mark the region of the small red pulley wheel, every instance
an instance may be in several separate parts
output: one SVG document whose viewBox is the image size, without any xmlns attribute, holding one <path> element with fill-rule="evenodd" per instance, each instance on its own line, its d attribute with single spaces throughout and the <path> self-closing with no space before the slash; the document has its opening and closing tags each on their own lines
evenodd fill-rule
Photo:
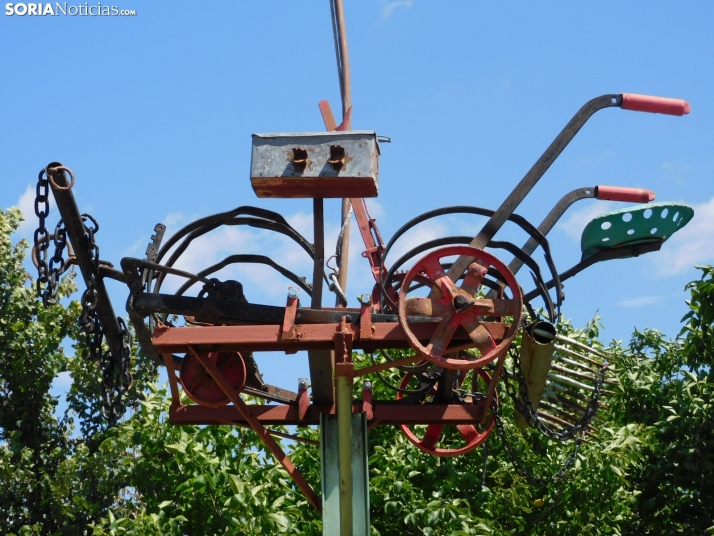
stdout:
<svg viewBox="0 0 714 536">
<path fill-rule="evenodd" d="M 479 422 L 454 425 L 432 424 L 420 427 L 425 429 L 422 435 L 421 430 L 414 430 L 408 425 L 401 425 L 401 429 L 409 441 L 425 453 L 441 457 L 454 457 L 469 453 L 483 444 L 493 430 L 495 422 L 494 409 L 498 405 L 497 397 L 494 395 L 494 406 L 488 408 L 489 416 L 484 425 Z M 482 368 L 473 371 L 472 385 L 475 392 L 479 377 L 483 380 L 486 386 L 490 386 L 491 378 Z M 414 374 L 407 373 L 400 384 L 400 389 L 407 389 L 408 385 Z M 457 383 L 460 388 L 469 371 L 465 370 L 459 372 Z M 428 394 L 432 396 L 437 392 L 435 385 Z M 460 436 L 460 442 L 465 444 L 459 446 L 453 446 Z M 403 393 L 397 392 L 397 400 L 402 399 Z M 452 428 L 456 427 L 458 434 L 454 434 Z M 479 403 L 472 398 L 472 404 Z M 418 437 L 417 432 L 423 437 Z"/>
<path fill-rule="evenodd" d="M 514 275 L 500 260 L 482 250 L 468 246 L 449 246 L 429 253 L 415 264 L 405 276 L 399 292 L 398 315 L 399 322 L 411 347 L 430 361 L 444 368 L 461 370 L 481 367 L 504 354 L 508 349 L 518 330 L 522 313 L 522 295 Z M 454 256 L 465 256 L 473 259 L 459 287 L 452 281 L 443 269 L 441 259 Z M 413 332 L 408 322 L 409 316 L 429 316 L 440 321 L 429 342 L 424 346 Z M 478 298 L 479 290 L 484 294 L 489 288 L 482 283 L 489 271 L 492 267 L 505 285 L 499 295 L 504 296 L 492 299 Z M 430 281 L 432 297 L 407 297 L 413 281 L 424 277 Z M 499 343 L 482 323 L 484 318 L 500 318 L 503 335 Z M 464 329 L 472 341 L 455 347 L 449 345 L 459 327 Z M 481 354 L 471 359 L 464 359 L 455 354 L 458 350 L 477 348 Z M 510 298 L 505 298 L 505 291 L 510 292 Z M 505 321 L 506 316 L 511 318 L 510 322 Z"/>
<path fill-rule="evenodd" d="M 184 389 L 189 398 L 200 405 L 216 408 L 225 406 L 229 403 L 229 398 L 211 376 L 198 359 L 192 354 L 188 352 L 182 361 L 179 371 L 179 376 Z M 236 392 L 241 392 L 245 386 L 247 377 L 245 362 L 239 352 L 212 352 L 202 355 L 212 361 L 228 381 Z"/>
</svg>

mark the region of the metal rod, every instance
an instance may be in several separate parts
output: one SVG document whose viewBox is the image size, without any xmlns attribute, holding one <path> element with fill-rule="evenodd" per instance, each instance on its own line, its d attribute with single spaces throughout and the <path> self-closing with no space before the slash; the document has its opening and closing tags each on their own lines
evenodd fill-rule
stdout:
<svg viewBox="0 0 714 536">
<path fill-rule="evenodd" d="M 545 237 L 553 227 L 571 205 L 577 201 L 586 198 L 591 198 L 595 197 L 595 187 L 586 187 L 573 190 L 561 198 L 537 228 Z M 532 236 L 521 249 L 528 255 L 532 254 L 539 244 Z M 524 263 L 519 259 L 515 257 L 508 267 L 515 276 Z"/>
<path fill-rule="evenodd" d="M 79 267 L 86 285 L 88 285 L 92 275 L 94 275 L 97 295 L 97 304 L 96 309 L 99 315 L 108 345 L 115 359 L 118 359 L 122 351 L 122 332 L 102 278 L 99 272 L 92 268 L 93 263 L 90 256 L 91 245 L 86 234 L 86 229 L 64 171 L 53 173 L 52 168 L 62 167 L 61 163 L 51 163 L 48 167 L 48 174 L 52 173 L 52 180 L 49 181 L 59 211 L 67 231 Z"/>
<path fill-rule="evenodd" d="M 351 84 L 350 65 L 347 40 L 347 35 L 343 4 L 342 0 L 331 0 L 333 19 L 333 31 L 335 43 L 341 94 L 343 130 L 351 130 L 351 115 L 347 113 L 351 108 Z M 347 284 L 350 232 L 350 221 L 348 220 L 342 243 L 342 253 L 338 267 L 339 268 L 338 283 L 346 295 Z M 341 224 L 349 217 L 350 200 L 343 197 L 341 208 Z M 336 297 L 336 305 L 340 307 L 340 300 Z"/>
<path fill-rule="evenodd" d="M 269 451 L 274 455 L 278 462 L 282 465 L 298 487 L 303 492 L 310 503 L 317 511 L 321 513 L 321 500 L 304 477 L 262 424 L 252 413 L 249 408 L 232 387 L 226 378 L 218 369 L 215 363 L 189 346 L 189 351 L 194 355 L 230 400 L 248 424 L 256 433 Z"/>
<path fill-rule="evenodd" d="M 622 100 L 621 95 L 613 94 L 607 94 L 593 99 L 588 102 L 578 111 L 504 201 L 469 245 L 481 249 L 485 247 L 557 158 L 591 116 L 600 109 L 609 107 L 620 106 Z M 448 271 L 448 275 L 453 281 L 457 280 L 466 269 L 471 261 L 469 257 L 463 256 L 458 258 Z"/>
<path fill-rule="evenodd" d="M 334 361 L 334 353 L 330 350 L 309 350 L 308 354 L 309 366 L 312 389 L 312 398 L 315 403 L 332 405 L 334 401 L 334 385 L 333 381 Z M 313 201 L 314 233 L 314 257 L 311 305 L 311 309 L 322 309 L 322 298 L 324 271 L 324 200 L 316 197 Z"/>
<path fill-rule="evenodd" d="M 313 210 L 314 248 L 315 252 L 314 256 L 313 273 L 313 288 L 311 300 L 311 309 L 320 309 L 322 305 L 322 295 L 324 271 L 324 200 L 316 197 L 313 201 Z"/>
</svg>

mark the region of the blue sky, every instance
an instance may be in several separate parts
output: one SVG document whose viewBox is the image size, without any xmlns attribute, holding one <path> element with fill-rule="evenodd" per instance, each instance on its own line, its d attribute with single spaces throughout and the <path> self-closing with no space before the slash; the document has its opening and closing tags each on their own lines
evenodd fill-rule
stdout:
<svg viewBox="0 0 714 536">
<path fill-rule="evenodd" d="M 693 265 L 714 262 L 714 154 L 711 149 L 714 120 L 714 4 L 707 2 L 497 3 L 345 0 L 353 90 L 353 128 L 375 130 L 393 141 L 382 145 L 379 198 L 368 202 L 385 238 L 418 213 L 445 205 L 468 204 L 495 209 L 582 104 L 599 94 L 629 92 L 687 99 L 693 112 L 682 118 L 609 109 L 596 113 L 517 211 L 537 225 L 560 196 L 574 188 L 601 184 L 650 188 L 657 193 L 657 201 L 680 201 L 695 207 L 695 219 L 656 254 L 594 266 L 565 284 L 564 314 L 580 326 L 597 313 L 604 318 L 604 338 L 628 340 L 633 328 L 653 327 L 675 337 L 686 309 L 684 284 L 699 276 Z M 1 207 L 20 205 L 29 217 L 16 238 L 29 238 L 36 224 L 31 211 L 37 172 L 52 160 L 60 161 L 76 172 L 75 195 L 81 210 L 97 217 L 102 258 L 118 264 L 122 256 L 143 256 L 155 223 L 164 222 L 171 232 L 198 217 L 248 204 L 278 211 L 309 236 L 312 230 L 310 201 L 256 199 L 249 182 L 250 134 L 260 132 L 323 131 L 317 101 L 328 98 L 336 113 L 340 106 L 328 2 L 202 2 L 122 0 L 118 9 L 135 9 L 136 17 L 0 16 L 0 163 L 2 167 Z M 232 252 L 270 254 L 300 275 L 310 275 L 308 260 L 282 241 L 261 233 L 230 229 L 197 244 L 182 266 L 197 270 Z M 591 217 L 626 205 L 584 200 L 573 207 L 549 236 L 558 268 L 561 272 L 580 260 L 579 233 Z M 283 304 L 288 282 L 261 269 L 242 269 L 224 275 L 243 280 L 250 302 Z M 402 248 L 444 234 L 476 234 L 483 222 L 476 218 L 447 218 L 406 235 Z M 357 233 L 353 234 L 348 294 L 352 300 L 372 287 Z M 305 375 L 303 358 L 272 356 L 263 368 L 277 379 Z M 339 227 L 339 207 L 333 200 L 326 205 L 328 252 Z M 111 288 L 115 309 L 122 314 L 126 291 L 118 283 Z M 506 227 L 499 236 L 521 242 L 526 239 Z"/>
</svg>

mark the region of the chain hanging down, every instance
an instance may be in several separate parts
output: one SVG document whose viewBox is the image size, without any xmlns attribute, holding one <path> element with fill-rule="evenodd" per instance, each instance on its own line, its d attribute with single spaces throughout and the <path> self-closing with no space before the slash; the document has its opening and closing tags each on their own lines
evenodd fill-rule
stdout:
<svg viewBox="0 0 714 536">
<path fill-rule="evenodd" d="M 131 335 L 123 319 L 116 318 L 121 340 L 115 347 L 120 349 L 115 356 L 110 349 L 105 349 L 105 331 L 98 309 L 100 295 L 97 290 L 100 274 L 99 248 L 94 237 L 99 229 L 98 222 L 90 214 L 76 215 L 77 224 L 81 225 L 86 251 L 87 262 L 82 267 L 87 287 L 81 298 L 82 311 L 79 320 L 81 332 L 85 334 L 90 361 L 99 362 L 101 371 L 102 413 L 110 426 L 115 426 L 125 410 L 122 398 L 133 382 L 129 369 L 131 357 Z M 76 178 L 70 169 L 58 164 L 52 164 L 40 171 L 36 188 L 35 211 L 40 224 L 34 234 L 33 260 L 38 270 L 36 290 L 46 308 L 57 303 L 60 277 L 76 260 L 73 254 L 65 221 L 61 218 L 52 235 L 48 231 L 45 223 L 50 210 L 49 196 L 50 184 L 57 190 L 70 190 Z M 70 180 L 67 184 L 57 178 L 64 173 L 69 174 Z M 51 239 L 55 244 L 54 254 L 49 258 L 49 245 Z M 69 251 L 69 259 L 65 262 L 64 255 L 65 248 Z"/>
</svg>

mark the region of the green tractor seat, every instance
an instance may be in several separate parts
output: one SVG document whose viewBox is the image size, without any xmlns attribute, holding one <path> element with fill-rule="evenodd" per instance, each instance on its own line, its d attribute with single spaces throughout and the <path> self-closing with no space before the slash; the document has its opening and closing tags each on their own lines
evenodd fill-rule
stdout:
<svg viewBox="0 0 714 536">
<path fill-rule="evenodd" d="M 619 259 L 633 256 L 632 246 L 662 244 L 675 232 L 686 225 L 692 219 L 694 212 L 692 208 L 682 203 L 664 202 L 640 205 L 611 212 L 594 218 L 584 229 L 581 240 L 582 257 L 581 262 L 602 252 L 622 249 L 622 256 L 616 255 Z"/>
</svg>

